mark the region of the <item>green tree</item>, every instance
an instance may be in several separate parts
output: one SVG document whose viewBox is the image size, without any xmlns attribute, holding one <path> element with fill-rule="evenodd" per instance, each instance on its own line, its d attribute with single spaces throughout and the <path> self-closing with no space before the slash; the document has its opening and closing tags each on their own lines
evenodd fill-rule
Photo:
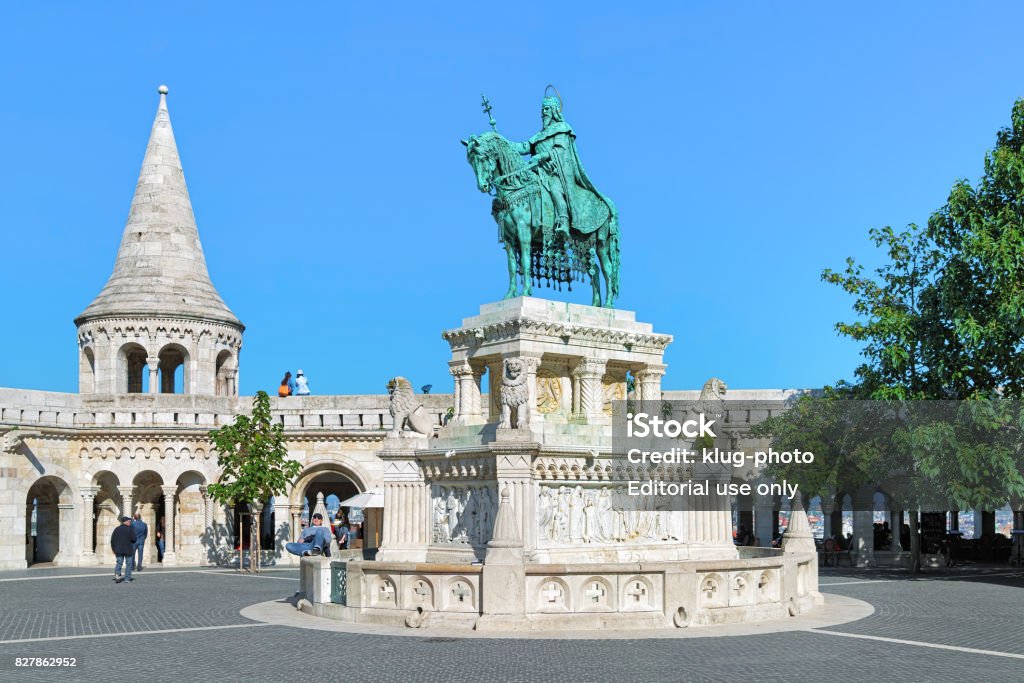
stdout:
<svg viewBox="0 0 1024 683">
<path fill-rule="evenodd" d="M 842 271 L 825 270 L 821 278 L 854 296 L 855 321 L 837 323 L 837 332 L 862 344 L 863 363 L 856 368 L 853 383 L 844 382 L 763 425 L 779 448 L 809 448 L 808 442 L 842 461 L 817 463 L 809 468 L 775 468 L 770 474 L 803 483 L 806 493 L 819 493 L 855 485 L 857 481 L 881 483 L 910 511 L 921 505 L 994 508 L 1024 495 L 1024 433 L 1019 404 L 1006 399 L 1024 399 L 1024 99 L 1014 104 L 1010 127 L 998 132 L 995 149 L 986 155 L 983 176 L 976 185 L 960 179 L 954 185 L 944 206 L 930 216 L 926 230 L 912 224 L 900 233 L 889 227 L 869 231 L 873 243 L 887 252 L 885 264 L 869 273 L 851 257 Z M 870 400 L 870 405 L 838 409 L 821 404 L 844 399 Z M 911 513 L 912 547 L 917 559 L 916 513 Z"/>
<path fill-rule="evenodd" d="M 1024 398 L 1024 100 L 1018 100 L 1013 107 L 1010 126 L 997 132 L 995 148 L 985 156 L 983 174 L 976 186 L 963 179 L 954 185 L 944 206 L 933 214 L 928 224 L 928 235 L 941 255 L 941 275 L 936 282 L 934 305 L 941 312 L 943 336 L 934 340 L 943 347 L 935 359 L 935 372 L 941 375 L 946 388 L 958 398 L 989 394 L 998 389 L 1002 396 Z"/>
<path fill-rule="evenodd" d="M 301 471 L 300 463 L 289 458 L 284 442 L 282 425 L 272 422 L 269 395 L 259 390 L 253 400 L 252 416 L 239 415 L 232 424 L 210 432 L 222 471 L 221 481 L 208 487 L 211 496 L 220 503 L 247 503 L 253 512 L 250 540 L 250 569 L 259 571 L 260 541 L 260 512 L 264 501 L 284 493 L 288 485 Z M 240 569 L 242 553 L 240 545 Z"/>
</svg>

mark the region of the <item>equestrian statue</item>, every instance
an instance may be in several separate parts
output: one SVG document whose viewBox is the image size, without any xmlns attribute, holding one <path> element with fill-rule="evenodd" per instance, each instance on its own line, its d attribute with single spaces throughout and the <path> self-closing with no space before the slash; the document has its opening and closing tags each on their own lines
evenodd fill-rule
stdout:
<svg viewBox="0 0 1024 683">
<path fill-rule="evenodd" d="M 618 295 L 620 254 L 618 218 L 615 204 L 595 187 L 585 172 L 577 153 L 573 128 L 564 120 L 562 99 L 551 85 L 547 87 L 541 108 L 542 130 L 525 142 L 510 141 L 497 132 L 494 117 L 489 120 L 492 130 L 461 141 L 467 147 L 467 158 L 475 173 L 479 191 L 493 195 L 492 215 L 498 226 L 499 240 L 507 251 L 509 287 L 505 297 L 532 296 L 532 286 L 544 284 L 561 289 L 563 282 L 571 290 L 573 281 L 589 278 L 592 288 L 592 305 L 612 308 Z M 484 112 L 490 117 L 491 106 L 484 96 Z M 605 283 L 605 295 L 602 301 L 601 278 Z"/>
</svg>

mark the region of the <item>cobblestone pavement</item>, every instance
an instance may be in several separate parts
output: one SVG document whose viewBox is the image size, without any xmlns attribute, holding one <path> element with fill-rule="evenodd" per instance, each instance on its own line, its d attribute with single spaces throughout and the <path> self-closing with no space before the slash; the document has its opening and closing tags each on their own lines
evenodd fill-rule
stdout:
<svg viewBox="0 0 1024 683">
<path fill-rule="evenodd" d="M 1024 681 L 1024 648 L 1020 636 L 1024 615 L 1024 574 L 1003 568 L 932 570 L 917 578 L 896 571 L 822 570 L 822 592 L 852 596 L 875 605 L 876 613 L 864 619 L 825 629 L 738 637 L 632 640 L 488 640 L 355 635 L 259 624 L 239 616 L 242 607 L 292 594 L 298 585 L 295 570 L 271 571 L 257 577 L 216 570 L 148 570 L 130 584 L 114 585 L 109 572 L 68 569 L 0 573 L 0 681 L 279 681 L 283 680 L 364 681 L 547 681 L 567 682 L 744 681 Z M 31 671 L 13 668 L 13 656 L 78 656 L 80 670 Z"/>
</svg>

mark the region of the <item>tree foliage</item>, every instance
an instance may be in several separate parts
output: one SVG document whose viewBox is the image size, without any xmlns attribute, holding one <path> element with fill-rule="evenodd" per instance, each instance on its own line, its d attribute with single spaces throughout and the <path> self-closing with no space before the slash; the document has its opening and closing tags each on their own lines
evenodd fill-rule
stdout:
<svg viewBox="0 0 1024 683">
<path fill-rule="evenodd" d="M 284 441 L 282 425 L 272 422 L 269 395 L 260 390 L 254 398 L 252 416 L 238 415 L 233 423 L 210 432 L 222 471 L 221 481 L 208 486 L 209 494 L 220 503 L 259 505 L 271 497 L 284 494 L 290 482 L 301 472 L 301 463 L 289 458 Z M 259 558 L 259 538 L 258 515 L 254 515 L 254 530 L 251 541 L 252 557 Z"/>
<path fill-rule="evenodd" d="M 888 227 L 869 231 L 873 243 L 885 251 L 885 263 L 870 273 L 850 257 L 841 271 L 825 270 L 821 278 L 852 295 L 855 320 L 836 324 L 836 332 L 862 344 L 863 363 L 856 368 L 854 379 L 826 389 L 823 397 L 801 399 L 787 412 L 764 423 L 758 432 L 771 435 L 776 448 L 820 449 L 821 457 L 811 466 L 775 467 L 770 474 L 797 482 L 810 495 L 854 489 L 860 484 L 879 485 L 904 504 L 938 505 L 937 509 L 995 508 L 1024 496 L 1024 431 L 1019 400 L 1024 398 L 1024 99 L 1014 104 L 1010 126 L 997 133 L 995 148 L 985 156 L 983 175 L 976 185 L 962 179 L 955 183 L 945 204 L 931 216 L 925 229 L 912 224 L 901 232 Z"/>
</svg>

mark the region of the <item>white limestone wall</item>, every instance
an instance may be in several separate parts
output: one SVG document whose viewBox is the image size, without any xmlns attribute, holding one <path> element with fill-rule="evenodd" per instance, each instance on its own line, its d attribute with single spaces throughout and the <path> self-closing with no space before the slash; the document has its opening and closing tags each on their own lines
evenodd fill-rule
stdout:
<svg viewBox="0 0 1024 683">
<path fill-rule="evenodd" d="M 155 504 L 166 486 L 173 492 L 174 548 L 178 564 L 205 564 L 211 560 L 230 561 L 238 559 L 230 544 L 230 517 L 204 495 L 205 484 L 216 481 L 220 473 L 208 433 L 251 405 L 251 398 L 144 394 L 99 396 L 0 388 L 0 513 L 6 524 L 0 525 L 0 568 L 24 568 L 27 560 L 26 534 L 31 512 L 27 498 L 30 487 L 43 477 L 62 483 L 59 500 L 42 509 L 42 545 L 61 549 L 56 564 L 67 566 L 109 562 L 108 539 L 119 514 L 138 510 L 151 526 L 152 538 L 146 552 L 150 561 L 155 561 Z M 383 464 L 375 455 L 391 422 L 386 395 L 272 398 L 273 417 L 285 427 L 290 455 L 304 465 L 301 482 L 325 471 L 349 476 L 361 490 L 381 484 Z M 302 490 L 278 496 L 275 532 L 281 541 L 275 550 L 292 537 L 294 520 L 301 507 Z M 453 397 L 440 394 L 424 397 L 425 406 L 439 425 Z M 101 501 L 94 520 L 94 500 Z M 88 553 L 93 538 L 96 554 Z"/>
</svg>

